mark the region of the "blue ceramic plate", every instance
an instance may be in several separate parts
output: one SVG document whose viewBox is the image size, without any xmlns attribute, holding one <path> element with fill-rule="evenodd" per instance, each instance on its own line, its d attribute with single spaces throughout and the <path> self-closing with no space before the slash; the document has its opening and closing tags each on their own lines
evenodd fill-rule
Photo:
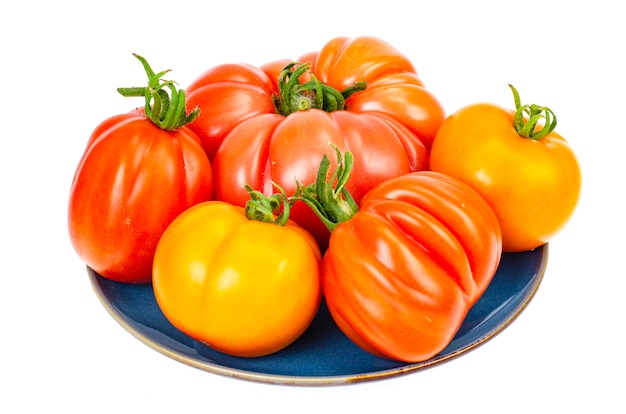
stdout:
<svg viewBox="0 0 626 414">
<path fill-rule="evenodd" d="M 422 363 L 405 363 L 383 359 L 370 355 L 355 345 L 337 328 L 323 303 L 310 328 L 295 342 L 284 350 L 268 356 L 256 358 L 242 358 L 229 356 L 215 351 L 183 334 L 171 325 L 161 312 L 156 302 L 151 285 L 131 285 L 109 281 L 88 268 L 88 272 L 96 294 L 109 313 L 130 333 L 152 348 L 175 360 L 209 372 L 254 381 L 279 384 L 312 385 L 331 385 L 385 378 L 415 371 L 446 362 L 467 352 L 486 342 L 507 327 L 523 310 L 533 297 L 543 277 L 547 263 L 548 249 L 547 244 L 533 251 L 503 255 L 499 268 L 487 290 L 470 311 L 453 341 L 437 356 Z"/>
</svg>

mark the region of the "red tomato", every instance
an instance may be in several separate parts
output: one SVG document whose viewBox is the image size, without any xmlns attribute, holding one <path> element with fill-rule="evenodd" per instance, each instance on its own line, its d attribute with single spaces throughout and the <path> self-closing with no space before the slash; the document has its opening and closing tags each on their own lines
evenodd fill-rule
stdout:
<svg viewBox="0 0 626 414">
<path fill-rule="evenodd" d="M 501 235 L 498 221 L 492 209 L 480 195 L 461 181 L 436 172 L 420 171 L 393 178 L 375 187 L 364 197 L 358 210 L 333 223 L 329 246 L 323 258 L 322 283 L 323 292 L 329 311 L 340 329 L 355 343 L 370 353 L 384 357 L 409 362 L 420 362 L 434 357 L 450 343 L 471 307 L 480 297 L 496 272 L 501 256 Z M 338 200 L 316 189 L 316 199 L 325 208 Z M 324 182 L 317 181 L 316 188 L 325 187 Z"/>
<path fill-rule="evenodd" d="M 245 71 L 255 73 L 245 81 L 216 79 L 211 70 L 205 74 L 189 89 L 189 103 L 202 109 L 205 115 L 191 126 L 199 135 L 212 160 L 215 180 L 214 198 L 242 206 L 248 196 L 243 186 L 247 184 L 269 195 L 274 181 L 292 195 L 296 189 L 296 180 L 304 185 L 313 182 L 321 155 L 332 154 L 331 143 L 354 154 L 356 172 L 347 186 L 357 201 L 374 185 L 392 177 L 428 168 L 429 148 L 439 126 L 445 117 L 441 104 L 423 87 L 410 60 L 386 43 L 373 37 L 360 37 L 355 39 L 335 38 L 319 51 L 305 55 L 302 60 L 311 64 L 310 73 L 299 71 L 298 67 L 292 68 L 298 75 L 283 80 L 294 88 L 280 89 L 281 82 L 275 82 L 246 66 Z M 295 205 L 292 218 L 312 233 L 323 246 L 328 238 L 328 232 L 305 205 Z M 367 89 L 353 93 L 334 112 L 325 105 L 320 110 L 318 99 L 322 95 L 332 100 L 340 92 L 353 87 L 356 82 L 366 82 Z M 322 94 L 315 91 L 304 91 L 302 87 L 315 77 L 335 92 Z M 276 61 L 262 67 L 274 79 L 278 67 L 286 61 Z M 282 110 L 293 101 L 304 106 L 294 112 Z M 237 74 L 244 69 L 238 65 L 229 67 Z"/>
<path fill-rule="evenodd" d="M 96 128 L 78 165 L 71 187 L 68 214 L 69 235 L 76 252 L 88 265 L 101 275 L 113 280 L 131 283 L 146 283 L 151 281 L 152 261 L 158 240 L 169 223 L 179 214 L 193 204 L 210 199 L 212 192 L 212 169 L 196 135 L 185 126 L 169 131 L 159 127 L 141 111 L 135 110 L 129 113 L 117 115 L 106 120 Z"/>
<path fill-rule="evenodd" d="M 431 154 L 431 169 L 456 177 L 469 184 L 489 202 L 499 219 L 503 235 L 503 247 L 506 252 L 517 252 L 533 249 L 547 242 L 565 226 L 576 208 L 581 186 L 581 172 L 576 156 L 564 138 L 555 131 L 556 119 L 550 109 L 536 105 L 521 107 L 517 93 L 514 89 L 517 111 L 511 110 L 492 104 L 474 104 L 462 108 L 446 119 L 435 138 Z M 537 122 L 542 119 L 547 122 L 545 129 Z"/>
</svg>

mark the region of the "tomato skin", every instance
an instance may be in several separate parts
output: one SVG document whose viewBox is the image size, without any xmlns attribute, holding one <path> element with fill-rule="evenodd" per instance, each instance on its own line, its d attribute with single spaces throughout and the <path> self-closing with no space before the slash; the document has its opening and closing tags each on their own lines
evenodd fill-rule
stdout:
<svg viewBox="0 0 626 414">
<path fill-rule="evenodd" d="M 347 103 L 352 111 L 365 113 L 366 112 L 385 114 L 400 121 L 404 125 L 413 131 L 427 149 L 430 148 L 438 130 L 445 117 L 440 109 L 438 102 L 432 94 L 424 88 L 418 85 L 396 84 L 389 84 L 367 90 L 353 96 Z M 420 110 L 415 110 L 416 106 Z"/>
<path fill-rule="evenodd" d="M 323 261 L 322 286 L 325 299 L 332 316 L 342 331 L 356 344 L 375 355 L 407 362 L 419 362 L 431 358 L 443 350 L 453 338 L 471 307 L 483 293 L 497 269 L 501 255 L 501 234 L 496 216 L 484 199 L 468 186 L 458 180 L 435 172 L 420 171 L 389 180 L 372 189 L 363 199 L 359 211 L 349 220 L 338 225 L 333 231 Z"/>
<path fill-rule="evenodd" d="M 312 322 L 321 301 L 320 270 L 321 254 L 312 236 L 291 221 L 284 226 L 250 220 L 245 215 L 243 208 L 219 201 L 210 201 L 193 206 L 175 219 L 165 232 L 157 247 L 154 264 L 153 286 L 158 305 L 171 323 L 183 332 L 217 350 L 231 355 L 250 357 L 266 355 L 284 348 L 300 336 Z"/>
<path fill-rule="evenodd" d="M 317 55 L 315 63 L 315 72 L 322 82 L 330 85 L 339 90 L 343 90 L 356 82 L 365 80 L 370 84 L 385 78 L 390 74 L 403 73 L 415 73 L 415 68 L 409 59 L 386 42 L 371 36 L 364 36 L 356 38 L 340 37 L 335 38 L 327 42 Z"/>
<path fill-rule="evenodd" d="M 513 121 L 514 111 L 491 104 L 474 104 L 462 108 L 452 115 L 442 124 L 433 144 L 430 157 L 431 169 L 459 178 L 470 185 L 488 201 L 498 216 L 502 230 L 504 251 L 515 252 L 530 250 L 546 243 L 563 228 L 573 214 L 578 201 L 581 184 L 581 172 L 576 156 L 565 140 L 554 131 L 538 141 L 520 137 L 514 127 Z"/>
<path fill-rule="evenodd" d="M 199 107 L 201 111 L 200 116 L 188 127 L 199 136 L 207 156 L 212 159 L 226 134 L 239 123 L 248 118 L 256 115 L 276 112 L 271 98 L 275 92 L 272 81 L 263 71 L 250 65 L 242 64 L 223 64 L 210 69 L 201 75 L 186 88 L 187 108 Z"/>
<path fill-rule="evenodd" d="M 76 170 L 70 192 L 68 214 L 69 235 L 74 248 L 84 262 L 101 275 L 112 280 L 129 283 L 150 283 L 153 256 L 158 240 L 168 224 L 180 213 L 192 205 L 211 198 L 213 181 L 210 163 L 199 143 L 198 137 L 185 127 L 169 132 L 158 128 L 138 109 L 127 114 L 117 115 L 102 122 L 94 131 Z"/>
</svg>

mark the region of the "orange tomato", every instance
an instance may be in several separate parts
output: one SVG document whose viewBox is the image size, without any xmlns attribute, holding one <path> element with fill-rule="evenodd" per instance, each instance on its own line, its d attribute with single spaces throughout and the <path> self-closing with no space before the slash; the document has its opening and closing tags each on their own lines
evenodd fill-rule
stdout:
<svg viewBox="0 0 626 414">
<path fill-rule="evenodd" d="M 344 185 L 353 169 L 352 155 L 348 150 L 342 155 L 336 146 L 338 167 L 330 173 L 330 159 L 323 157 L 315 184 L 302 188 L 297 197 L 314 210 L 331 231 L 329 246 L 322 261 L 322 289 L 329 312 L 341 331 L 357 345 L 366 351 L 378 356 L 409 362 L 420 362 L 434 357 L 451 342 L 471 308 L 482 295 L 495 274 L 501 259 L 501 235 L 497 217 L 484 199 L 467 184 L 446 175 L 430 171 L 418 171 L 387 180 L 368 191 L 358 207 Z"/>
<path fill-rule="evenodd" d="M 236 356 L 251 357 L 266 355 L 284 348 L 300 336 L 313 320 L 321 301 L 320 270 L 321 254 L 312 236 L 293 222 L 288 221 L 285 226 L 248 219 L 243 208 L 219 201 L 209 201 L 190 208 L 177 217 L 165 231 L 157 246 L 153 269 L 153 288 L 159 306 L 168 320 L 181 331 L 219 351 Z"/>
<path fill-rule="evenodd" d="M 517 92 L 513 89 L 516 100 L 517 111 L 486 103 L 470 105 L 459 110 L 444 121 L 434 140 L 430 157 L 430 168 L 465 181 L 484 197 L 493 208 L 501 225 L 503 250 L 509 252 L 530 250 L 547 242 L 563 228 L 572 215 L 578 202 L 581 184 L 580 166 L 574 153 L 564 138 L 553 130 L 556 125 L 556 118 L 549 109 L 535 105 L 520 107 Z M 533 131 L 533 123 L 543 117 L 550 132 L 543 137 L 532 137 L 543 129 L 541 121 L 537 123 L 537 130 Z M 531 137 L 520 136 L 515 124 L 530 130 Z M 541 110 L 548 110 L 548 114 L 540 115 Z"/>
</svg>

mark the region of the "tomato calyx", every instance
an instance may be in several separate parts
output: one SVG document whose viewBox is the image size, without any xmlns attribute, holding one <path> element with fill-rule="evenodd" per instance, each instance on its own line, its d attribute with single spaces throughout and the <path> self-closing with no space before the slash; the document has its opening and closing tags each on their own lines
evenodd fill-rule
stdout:
<svg viewBox="0 0 626 414">
<path fill-rule="evenodd" d="M 351 219 L 359 210 L 357 204 L 345 186 L 348 180 L 354 164 L 352 152 L 347 151 L 342 155 L 338 148 L 333 145 L 337 156 L 337 167 L 328 180 L 328 176 L 331 164 L 328 157 L 324 155 L 317 173 L 315 183 L 303 186 L 298 182 L 296 192 L 292 200 L 299 200 L 305 202 L 315 213 L 331 232 L 338 225 Z"/>
<path fill-rule="evenodd" d="M 310 64 L 306 63 L 292 62 L 283 68 L 278 79 L 278 96 L 274 96 L 274 104 L 277 113 L 286 116 L 295 112 L 307 110 L 313 108 L 321 109 L 327 112 L 331 112 L 345 109 L 346 100 L 355 93 L 366 89 L 367 85 L 366 82 L 357 82 L 353 85 L 340 92 L 331 86 L 321 83 L 314 74 L 310 71 Z M 312 79 L 304 83 L 300 83 L 300 77 L 307 73 Z"/>
<path fill-rule="evenodd" d="M 245 204 L 245 214 L 248 219 L 283 226 L 285 226 L 288 221 L 290 213 L 290 209 L 294 201 L 289 198 L 281 187 L 274 183 L 274 187 L 280 191 L 268 196 L 259 191 L 255 190 L 249 185 L 244 185 L 251 198 Z"/>
<path fill-rule="evenodd" d="M 556 128 L 557 122 L 556 116 L 550 108 L 534 104 L 521 106 L 521 100 L 518 92 L 513 86 L 509 84 L 514 96 L 516 111 L 514 117 L 514 125 L 516 130 L 521 137 L 536 140 L 540 140 L 552 132 Z M 537 129 L 538 125 L 542 127 Z"/>
<path fill-rule="evenodd" d="M 184 89 L 177 89 L 174 81 L 160 79 L 167 73 L 171 71 L 168 69 L 155 74 L 145 58 L 139 55 L 132 53 L 142 64 L 148 77 L 148 87 L 132 87 L 128 88 L 124 87 L 117 89 L 120 94 L 126 97 L 145 97 L 145 114 L 155 125 L 164 130 L 171 131 L 176 130 L 190 123 L 198 117 L 200 108 L 195 108 L 188 115 L 186 109 L 186 97 Z M 171 95 L 167 92 L 166 88 L 169 88 Z"/>
</svg>

